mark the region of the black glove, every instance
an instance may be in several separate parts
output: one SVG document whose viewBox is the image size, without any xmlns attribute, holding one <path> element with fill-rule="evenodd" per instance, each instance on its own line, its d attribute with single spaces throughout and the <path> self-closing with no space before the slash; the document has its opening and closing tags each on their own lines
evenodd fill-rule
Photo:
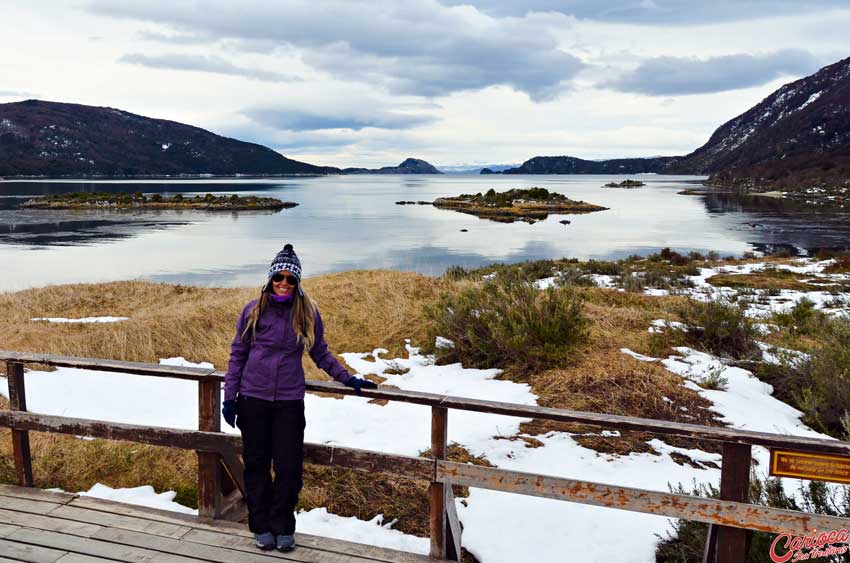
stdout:
<svg viewBox="0 0 850 563">
<path fill-rule="evenodd" d="M 231 399 L 223 402 L 222 414 L 224 419 L 231 427 L 235 427 L 236 418 L 237 414 L 237 405 L 235 399 Z"/>
<path fill-rule="evenodd" d="M 364 379 L 355 377 L 351 377 L 349 380 L 344 383 L 345 385 L 355 389 L 355 390 L 359 396 L 361 393 L 361 389 L 375 389 L 379 386 L 377 384 L 369 380 Z"/>
</svg>

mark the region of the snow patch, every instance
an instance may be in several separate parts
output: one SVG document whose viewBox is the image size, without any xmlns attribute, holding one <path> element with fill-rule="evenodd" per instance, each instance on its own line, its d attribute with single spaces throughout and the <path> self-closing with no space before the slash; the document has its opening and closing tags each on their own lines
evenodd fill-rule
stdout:
<svg viewBox="0 0 850 563">
<path fill-rule="evenodd" d="M 129 320 L 129 317 L 102 316 L 100 317 L 70 318 L 46 317 L 41 317 L 31 318 L 31 321 L 58 323 L 108 323 Z"/>
</svg>

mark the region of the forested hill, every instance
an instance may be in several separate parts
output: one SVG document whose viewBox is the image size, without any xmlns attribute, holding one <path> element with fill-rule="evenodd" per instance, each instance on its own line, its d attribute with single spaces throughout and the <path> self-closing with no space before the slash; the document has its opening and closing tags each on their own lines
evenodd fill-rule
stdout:
<svg viewBox="0 0 850 563">
<path fill-rule="evenodd" d="M 177 122 L 141 116 L 118 109 L 34 100 L 0 104 L 0 176 L 34 175 L 41 176 L 115 176 L 201 174 L 230 175 L 324 174 L 335 170 L 289 159 L 267 147 L 217 135 L 206 130 Z"/>
</svg>

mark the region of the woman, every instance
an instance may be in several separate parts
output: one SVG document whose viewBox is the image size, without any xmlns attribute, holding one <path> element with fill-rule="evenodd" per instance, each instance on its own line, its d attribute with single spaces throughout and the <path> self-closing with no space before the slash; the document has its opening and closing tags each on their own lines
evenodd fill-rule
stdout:
<svg viewBox="0 0 850 563">
<path fill-rule="evenodd" d="M 290 551 L 295 547 L 295 508 L 302 485 L 303 444 L 305 423 L 304 412 L 305 381 L 301 355 L 306 347 L 314 362 L 334 379 L 356 390 L 378 387 L 374 382 L 351 376 L 329 350 L 324 339 L 322 319 L 314 303 L 301 288 L 301 264 L 290 243 L 273 260 L 259 298 L 247 304 L 238 321 L 225 382 L 222 414 L 228 424 L 239 427 L 243 441 L 244 476 L 250 528 L 260 549 Z M 269 475 L 272 460 L 274 465 L 275 480 Z"/>
</svg>

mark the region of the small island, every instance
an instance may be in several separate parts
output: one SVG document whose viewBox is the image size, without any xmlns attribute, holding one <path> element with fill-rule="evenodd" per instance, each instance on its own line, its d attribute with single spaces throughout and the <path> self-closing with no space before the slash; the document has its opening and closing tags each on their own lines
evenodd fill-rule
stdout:
<svg viewBox="0 0 850 563">
<path fill-rule="evenodd" d="M 609 188 L 620 188 L 631 189 L 645 186 L 644 182 L 628 179 L 619 183 L 613 182 L 607 183 L 602 187 Z"/>
<path fill-rule="evenodd" d="M 138 209 L 149 210 L 182 209 L 217 211 L 274 210 L 294 207 L 299 204 L 267 197 L 228 195 L 214 195 L 210 193 L 189 197 L 178 194 L 168 197 L 157 194 L 147 196 L 139 192 L 134 193 L 72 192 L 60 194 L 44 196 L 28 200 L 21 205 L 22 208 L 63 210 L 74 209 Z"/>
<path fill-rule="evenodd" d="M 579 214 L 605 210 L 608 208 L 580 201 L 574 201 L 559 193 L 550 192 L 544 188 L 535 187 L 527 189 L 514 189 L 504 192 L 496 192 L 492 189 L 485 193 L 465 194 L 455 197 L 439 198 L 433 202 L 434 207 L 475 215 L 481 218 L 501 222 L 523 221 L 531 223 L 546 219 L 549 214 Z"/>
</svg>

